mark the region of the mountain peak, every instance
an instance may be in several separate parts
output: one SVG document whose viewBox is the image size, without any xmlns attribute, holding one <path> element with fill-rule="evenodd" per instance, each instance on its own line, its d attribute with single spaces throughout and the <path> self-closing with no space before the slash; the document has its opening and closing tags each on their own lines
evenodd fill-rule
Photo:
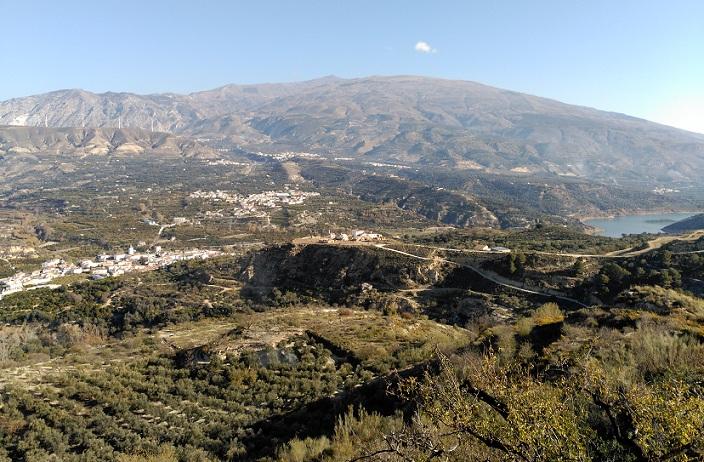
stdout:
<svg viewBox="0 0 704 462">
<path fill-rule="evenodd" d="M 242 147 L 308 151 L 334 156 L 363 156 L 369 160 L 410 165 L 434 165 L 499 172 L 543 174 L 613 181 L 697 181 L 704 170 L 704 137 L 621 114 L 566 104 L 553 100 L 488 86 L 480 83 L 409 75 L 367 77 L 346 79 L 331 75 L 304 82 L 232 85 L 186 95 L 170 94 L 142 95 L 109 92 L 98 95 L 80 90 L 72 90 L 0 102 L 0 124 L 60 127 L 118 127 L 178 133 L 182 135 L 216 139 Z"/>
</svg>

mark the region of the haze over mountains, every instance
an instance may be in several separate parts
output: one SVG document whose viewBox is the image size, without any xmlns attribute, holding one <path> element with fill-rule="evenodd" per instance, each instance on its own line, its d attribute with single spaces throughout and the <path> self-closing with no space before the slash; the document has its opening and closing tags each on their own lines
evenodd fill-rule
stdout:
<svg viewBox="0 0 704 462">
<path fill-rule="evenodd" d="M 704 136 L 619 114 L 565 104 L 552 100 L 500 89 L 472 82 L 407 76 L 346 79 L 331 77 L 297 83 L 250 85 L 228 85 L 214 90 L 182 95 L 171 94 L 143 95 L 116 93 L 96 94 L 80 90 L 65 90 L 0 102 L 0 125 L 43 126 L 46 120 L 49 127 L 84 127 L 114 129 L 120 122 L 123 127 L 173 133 L 261 151 L 291 150 L 315 152 L 328 157 L 348 156 L 409 165 L 441 166 L 492 173 L 547 174 L 582 177 L 600 181 L 635 181 L 655 184 L 673 182 L 697 182 L 704 171 Z M 8 129 L 1 129 L 4 152 L 10 151 L 13 140 L 20 149 L 53 149 L 50 143 L 37 142 L 35 137 L 8 137 Z M 33 148 L 22 145 L 31 141 Z"/>
</svg>

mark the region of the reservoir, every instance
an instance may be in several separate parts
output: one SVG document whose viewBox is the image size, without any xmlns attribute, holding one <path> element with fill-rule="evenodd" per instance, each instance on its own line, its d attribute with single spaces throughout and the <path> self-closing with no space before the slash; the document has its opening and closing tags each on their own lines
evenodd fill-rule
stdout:
<svg viewBox="0 0 704 462">
<path fill-rule="evenodd" d="M 660 233 L 662 228 L 676 222 L 697 214 L 697 212 L 679 212 L 677 213 L 668 213 L 641 215 L 626 215 L 610 218 L 602 218 L 583 220 L 585 224 L 598 228 L 597 234 L 602 236 L 613 237 L 620 237 L 624 234 L 655 233 L 654 234 Z"/>
</svg>

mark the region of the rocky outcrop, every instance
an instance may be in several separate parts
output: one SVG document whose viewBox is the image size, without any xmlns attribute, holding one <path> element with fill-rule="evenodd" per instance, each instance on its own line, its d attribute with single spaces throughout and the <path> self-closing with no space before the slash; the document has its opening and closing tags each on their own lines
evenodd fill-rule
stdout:
<svg viewBox="0 0 704 462">
<path fill-rule="evenodd" d="M 370 247 L 317 245 L 299 246 L 291 244 L 272 247 L 252 254 L 243 262 L 239 277 L 245 284 L 243 294 L 253 296 L 270 296 L 275 289 L 281 292 L 291 291 L 303 295 L 319 298 L 335 303 L 343 302 L 348 297 L 370 289 L 382 291 L 403 290 L 431 284 L 436 284 L 443 280 L 451 269 L 444 263 L 417 260 Z"/>
</svg>

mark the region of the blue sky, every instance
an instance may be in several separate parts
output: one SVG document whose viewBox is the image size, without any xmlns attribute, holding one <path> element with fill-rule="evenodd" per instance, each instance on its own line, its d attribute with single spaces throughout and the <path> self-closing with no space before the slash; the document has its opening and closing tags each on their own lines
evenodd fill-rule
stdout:
<svg viewBox="0 0 704 462">
<path fill-rule="evenodd" d="M 331 74 L 346 77 L 373 75 L 412 74 L 470 80 L 583 105 L 632 114 L 704 133 L 704 0 L 632 0 L 398 1 L 283 0 L 231 1 L 126 0 L 72 1 L 0 0 L 1 32 L 0 100 L 65 88 L 82 88 L 93 91 L 186 92 L 212 88 L 228 83 L 254 83 L 304 80 Z"/>
</svg>

